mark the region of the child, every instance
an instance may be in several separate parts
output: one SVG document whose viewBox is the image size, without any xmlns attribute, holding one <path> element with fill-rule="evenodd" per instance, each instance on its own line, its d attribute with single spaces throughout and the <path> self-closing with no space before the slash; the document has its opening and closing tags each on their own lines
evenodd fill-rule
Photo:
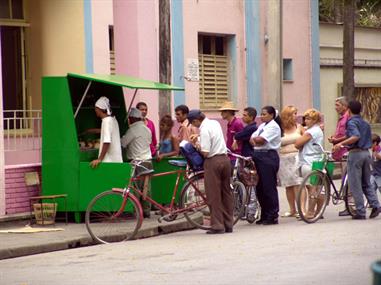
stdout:
<svg viewBox="0 0 381 285">
<path fill-rule="evenodd" d="M 179 143 L 178 138 L 172 135 L 172 128 L 174 124 L 172 119 L 170 115 L 166 115 L 160 119 L 160 137 L 159 152 L 157 156 L 157 161 L 161 161 L 163 157 L 177 156 L 179 152 Z"/>
<path fill-rule="evenodd" d="M 376 193 L 378 188 L 381 194 L 381 150 L 380 141 L 381 141 L 380 137 L 376 134 L 372 134 L 372 143 L 373 169 L 372 174 L 370 178 L 371 190 L 372 188 Z"/>
</svg>

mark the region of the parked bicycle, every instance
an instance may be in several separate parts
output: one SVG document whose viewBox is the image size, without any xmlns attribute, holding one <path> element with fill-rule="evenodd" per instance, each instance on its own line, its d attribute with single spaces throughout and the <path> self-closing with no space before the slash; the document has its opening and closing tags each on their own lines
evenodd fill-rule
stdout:
<svg viewBox="0 0 381 285">
<path fill-rule="evenodd" d="M 99 194 L 90 202 L 87 208 L 85 218 L 86 226 L 88 231 L 94 240 L 100 243 L 107 243 L 134 239 L 142 225 L 143 221 L 143 212 L 141 203 L 138 197 L 156 206 L 162 214 L 158 221 L 160 222 L 165 221 L 170 222 L 185 217 L 188 222 L 194 226 L 200 229 L 206 230 L 210 229 L 210 211 L 206 201 L 206 197 L 204 183 L 204 171 L 195 172 L 187 165 L 186 161 L 180 161 L 170 160 L 169 163 L 181 168 L 172 171 L 157 173 L 149 169 L 144 166 L 144 161 L 131 161 L 132 171 L 129 181 L 125 188 L 114 188 Z M 174 187 L 170 204 L 165 207 L 147 195 L 148 184 L 150 179 L 161 176 L 171 175 L 176 174 L 176 182 Z M 176 204 L 176 199 L 178 191 L 180 179 L 184 179 L 186 181 L 180 193 L 180 201 Z M 138 188 L 136 183 L 144 184 L 143 189 Z M 232 186 L 234 190 L 236 183 L 233 183 Z"/>
<path fill-rule="evenodd" d="M 320 147 L 322 154 L 322 170 L 313 170 L 306 176 L 304 178 L 299 188 L 299 192 L 297 196 L 297 205 L 299 214 L 302 220 L 308 223 L 313 223 L 322 218 L 327 205 L 328 205 L 331 197 L 332 197 L 332 202 L 335 206 L 344 200 L 346 208 L 351 215 L 355 215 L 355 208 L 353 199 L 349 190 L 346 170 L 342 175 L 340 187 L 338 190 L 333 182 L 333 178 L 328 169 L 329 164 L 334 162 L 331 155 L 331 152 L 324 150 L 322 146 L 318 144 L 313 145 Z"/>
<path fill-rule="evenodd" d="M 173 221 L 180 215 L 184 215 L 191 224 L 202 229 L 209 229 L 208 225 L 204 224 L 204 216 L 209 214 L 209 209 L 206 203 L 206 198 L 204 186 L 204 172 L 195 173 L 188 168 L 185 168 L 186 164 L 179 165 L 173 161 L 169 162 L 181 168 L 175 170 L 161 173 L 154 173 L 154 170 L 149 169 L 144 166 L 144 161 L 131 161 L 132 170 L 130 178 L 125 188 L 113 188 L 98 195 L 89 203 L 86 212 L 85 219 L 87 230 L 95 241 L 102 243 L 117 241 L 129 240 L 135 237 L 143 222 L 143 212 L 141 203 L 138 197 L 154 205 L 161 211 L 162 215 L 158 220 Z M 150 178 L 161 176 L 172 175 L 176 173 L 176 182 L 174 187 L 170 205 L 164 206 L 157 202 L 147 195 L 148 185 Z M 182 176 L 186 181 L 180 193 L 180 201 L 178 205 L 174 202 L 178 191 L 178 185 Z M 144 184 L 143 189 L 139 189 L 138 184 Z M 193 218 L 196 214 L 198 218 Z"/>
<path fill-rule="evenodd" d="M 250 223 L 254 223 L 258 219 L 260 215 L 260 207 L 259 203 L 257 199 L 256 190 L 256 186 L 258 182 L 258 176 L 256 171 L 255 164 L 251 157 L 246 157 L 233 153 L 229 151 L 229 155 L 230 155 L 236 158 L 235 165 L 233 169 L 232 180 L 235 183 L 233 188 L 233 192 L 235 204 L 234 209 L 236 220 L 240 219 L 245 220 Z"/>
</svg>

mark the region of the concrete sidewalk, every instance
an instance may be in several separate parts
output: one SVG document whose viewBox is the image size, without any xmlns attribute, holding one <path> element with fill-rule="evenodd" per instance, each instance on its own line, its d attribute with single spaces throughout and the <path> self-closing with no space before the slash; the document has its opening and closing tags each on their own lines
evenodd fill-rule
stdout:
<svg viewBox="0 0 381 285">
<path fill-rule="evenodd" d="M 34 233 L 0 233 L 0 259 L 4 259 L 42 253 L 79 247 L 93 245 L 95 244 L 88 232 L 84 223 L 79 224 L 73 223 L 56 223 L 55 225 L 49 226 L 44 226 L 44 228 L 62 228 L 63 231 L 44 232 Z M 154 215 L 149 219 L 145 219 L 137 235 L 137 238 L 144 238 L 186 230 L 194 229 L 184 218 L 169 223 L 167 222 L 158 223 L 159 215 Z M 17 229 L 21 228 L 29 224 L 29 219 L 13 221 L 0 221 L 0 230 Z M 38 225 L 33 225 L 33 227 L 42 227 Z"/>
</svg>

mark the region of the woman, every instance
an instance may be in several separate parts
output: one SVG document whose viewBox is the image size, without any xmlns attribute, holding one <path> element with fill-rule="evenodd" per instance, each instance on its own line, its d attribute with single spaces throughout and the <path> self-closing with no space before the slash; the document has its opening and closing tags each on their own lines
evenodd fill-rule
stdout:
<svg viewBox="0 0 381 285">
<path fill-rule="evenodd" d="M 278 224 L 279 200 L 277 190 L 277 174 L 279 167 L 279 157 L 278 153 L 281 143 L 281 130 L 278 122 L 275 121 L 275 118 L 279 119 L 276 114 L 276 110 L 271 106 L 264 106 L 261 111 L 261 121 L 263 122 L 252 135 L 250 141 L 254 148 L 253 159 L 256 165 L 259 177 L 259 181 L 257 187 L 257 194 L 261 209 L 261 218 L 255 223 L 266 225 Z"/>
<path fill-rule="evenodd" d="M 284 107 L 280 115 L 283 135 L 281 139 L 280 160 L 280 168 L 278 174 L 281 186 L 285 187 L 287 200 L 289 205 L 289 211 L 284 213 L 281 217 L 297 217 L 298 215 L 296 207 L 296 198 L 298 187 L 300 183 L 300 178 L 297 171 L 298 167 L 298 149 L 293 145 L 302 133 L 302 127 L 297 124 L 297 110 L 295 106 L 291 105 Z"/>
<path fill-rule="evenodd" d="M 321 160 L 321 148 L 316 144 L 323 145 L 323 132 L 320 127 L 321 115 L 317 110 L 313 109 L 308 109 L 304 114 L 304 120 L 306 129 L 301 137 L 297 139 L 295 143 L 295 147 L 299 150 L 299 173 L 301 177 L 305 177 L 312 169 L 313 162 Z M 315 210 L 314 209 L 316 203 L 311 202 L 309 205 L 309 209 L 305 209 L 306 215 L 312 218 L 314 215 Z M 318 199 L 317 204 L 319 210 L 319 201 L 323 200 L 325 196 L 321 195 Z M 313 186 L 308 186 L 311 187 L 310 191 L 313 192 L 314 191 Z"/>
<path fill-rule="evenodd" d="M 159 161 L 163 159 L 161 158 L 167 157 L 174 156 L 178 155 L 179 151 L 179 142 L 177 137 L 173 135 L 172 134 L 172 129 L 174 124 L 172 119 L 170 115 L 166 115 L 161 118 L 160 123 L 160 138 L 159 151 L 157 157 L 157 161 Z"/>
</svg>

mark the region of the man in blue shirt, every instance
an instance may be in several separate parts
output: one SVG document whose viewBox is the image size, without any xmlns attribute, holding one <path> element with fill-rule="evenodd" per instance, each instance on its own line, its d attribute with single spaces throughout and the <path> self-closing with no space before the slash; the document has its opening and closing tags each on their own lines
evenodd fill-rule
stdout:
<svg viewBox="0 0 381 285">
<path fill-rule="evenodd" d="M 257 130 L 257 126 L 255 121 L 257 114 L 257 112 L 255 108 L 251 107 L 246 107 L 248 108 L 245 108 L 243 113 L 242 120 L 246 125 L 242 130 L 236 133 L 234 137 L 234 141 L 232 146 L 233 150 L 239 149 L 238 148 L 237 140 L 242 142 L 242 155 L 247 157 L 251 157 L 253 153 L 253 148 L 250 142 L 251 135 Z"/>
<path fill-rule="evenodd" d="M 369 218 L 376 218 L 381 212 L 381 208 L 376 193 L 370 188 L 371 162 L 371 157 L 369 151 L 372 145 L 370 125 L 362 119 L 360 115 L 361 109 L 361 103 L 357 101 L 351 101 L 348 105 L 350 117 L 346 126 L 346 139 L 332 147 L 335 152 L 343 146 L 348 146 L 349 151 L 347 169 L 348 167 L 348 183 L 354 199 L 356 207 L 356 215 L 351 218 L 356 219 L 366 219 L 366 210 L 364 203 L 363 194 L 365 195 L 372 209 Z"/>
</svg>

